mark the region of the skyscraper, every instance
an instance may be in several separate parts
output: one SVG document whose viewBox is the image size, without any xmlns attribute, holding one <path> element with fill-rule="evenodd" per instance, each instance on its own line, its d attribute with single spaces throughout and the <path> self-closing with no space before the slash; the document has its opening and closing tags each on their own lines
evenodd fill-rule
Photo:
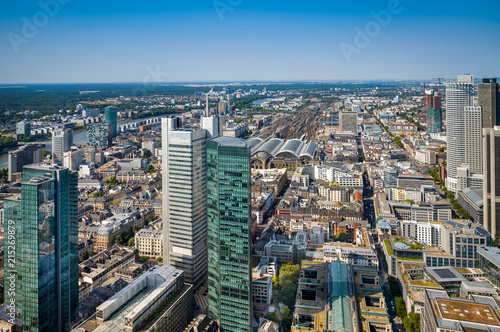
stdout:
<svg viewBox="0 0 500 332">
<path fill-rule="evenodd" d="M 105 108 L 105 123 L 110 124 L 112 124 L 112 137 L 116 137 L 117 135 L 117 112 L 116 107 L 112 106 L 110 106 Z"/>
<path fill-rule="evenodd" d="M 426 131 L 429 133 L 438 133 L 443 131 L 442 115 L 441 102 L 441 98 L 435 90 L 427 90 L 425 94 L 426 118 Z"/>
<path fill-rule="evenodd" d="M 500 84 L 496 82 L 496 79 L 492 78 L 484 78 L 481 83 L 478 84 L 478 105 L 482 107 L 483 113 L 483 128 L 494 128 L 494 126 L 500 125 Z"/>
<path fill-rule="evenodd" d="M 162 153 L 163 215 L 164 264 L 169 264 L 185 272 L 185 281 L 194 285 L 195 290 L 206 281 L 207 267 L 207 250 L 206 246 L 207 232 L 206 205 L 206 142 L 207 134 L 206 130 L 192 130 L 182 128 L 181 118 L 162 118 Z"/>
<path fill-rule="evenodd" d="M 73 143 L 73 133 L 72 129 L 65 129 L 63 130 L 58 130 L 54 131 L 52 138 L 52 159 L 56 159 L 53 161 L 58 164 L 62 164 L 63 160 L 62 160 L 64 152 L 70 151 L 71 147 Z"/>
<path fill-rule="evenodd" d="M 77 318 L 78 297 L 78 210 L 77 173 L 61 167 L 48 165 L 33 165 L 24 167 L 21 196 L 6 202 L 6 224 L 10 225 L 16 230 L 14 255 L 7 257 L 12 264 L 6 270 L 6 280 L 15 280 L 15 294 L 7 294 L 7 300 L 22 311 L 22 319 L 23 331 L 69 331 L 71 322 Z"/>
<path fill-rule="evenodd" d="M 457 82 L 446 82 L 446 110 L 447 132 L 447 172 L 448 176 L 446 180 L 446 185 L 449 190 L 453 192 L 457 192 L 457 167 L 461 166 L 465 161 L 465 107 L 469 106 L 473 106 L 474 84 L 474 79 L 472 75 L 458 75 Z"/>
<path fill-rule="evenodd" d="M 500 235 L 500 150 L 500 126 L 496 126 L 493 128 L 483 128 L 483 146 L 484 150 L 483 157 L 483 198 L 484 204 L 483 206 L 484 226 L 491 234 L 494 239 L 498 239 Z"/>
<path fill-rule="evenodd" d="M 251 147 L 249 143 L 241 139 L 226 137 L 218 137 L 207 142 L 207 186 L 208 252 L 209 316 L 218 323 L 221 332 L 246 332 L 251 331 L 252 323 L 251 262 L 250 189 L 251 185 L 250 174 L 250 153 Z"/>
<path fill-rule="evenodd" d="M 482 162 L 483 164 L 482 150 L 482 111 L 480 106 L 468 106 L 464 108 L 465 126 L 465 162 L 469 167 L 470 172 L 475 173 L 482 173 Z M 463 189 L 462 187 L 457 189 Z"/>
</svg>

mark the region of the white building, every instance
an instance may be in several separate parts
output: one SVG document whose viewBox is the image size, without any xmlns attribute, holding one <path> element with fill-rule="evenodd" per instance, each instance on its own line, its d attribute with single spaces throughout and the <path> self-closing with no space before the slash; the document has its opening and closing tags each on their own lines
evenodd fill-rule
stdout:
<svg viewBox="0 0 500 332">
<path fill-rule="evenodd" d="M 447 174 L 446 185 L 449 190 L 453 192 L 457 192 L 457 168 L 465 162 L 465 107 L 469 106 L 473 106 L 474 86 L 474 79 L 473 75 L 458 75 L 457 82 L 446 82 L 446 112 L 447 134 Z"/>
<path fill-rule="evenodd" d="M 482 145 L 482 108 L 479 106 L 467 106 L 464 111 L 465 117 L 465 162 L 469 167 L 470 172 L 475 173 L 482 173 L 482 154 L 483 150 Z"/>
<path fill-rule="evenodd" d="M 140 229 L 135 235 L 135 248 L 139 250 L 139 255 L 143 256 L 156 257 L 163 256 L 163 234 L 161 230 L 149 229 Z"/>
</svg>

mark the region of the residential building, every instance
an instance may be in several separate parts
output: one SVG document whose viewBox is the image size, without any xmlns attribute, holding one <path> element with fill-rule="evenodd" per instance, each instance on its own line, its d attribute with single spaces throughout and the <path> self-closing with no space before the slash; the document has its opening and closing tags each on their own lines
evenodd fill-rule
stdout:
<svg viewBox="0 0 500 332">
<path fill-rule="evenodd" d="M 117 136 L 118 132 L 117 123 L 117 112 L 116 107 L 112 106 L 110 106 L 105 108 L 105 123 L 107 124 L 111 124 L 112 126 L 112 136 L 113 138 Z"/>
<path fill-rule="evenodd" d="M 449 190 L 453 192 L 457 192 L 457 168 L 465 162 L 465 107 L 469 106 L 473 106 L 474 86 L 474 77 L 471 75 L 458 75 L 456 82 L 446 82 L 446 112 L 447 134 L 447 172 L 446 185 Z"/>
<path fill-rule="evenodd" d="M 23 135 L 27 136 L 31 135 L 31 123 L 28 121 L 24 120 L 22 121 L 17 123 L 16 126 L 16 134 L 19 135 Z"/>
<path fill-rule="evenodd" d="M 429 133 L 439 133 L 443 131 L 442 111 L 441 106 L 441 97 L 439 96 L 437 91 L 433 90 L 426 90 L 424 98 L 425 98 L 426 118 L 426 131 Z"/>
<path fill-rule="evenodd" d="M 56 164 L 63 165 L 63 160 L 64 152 L 70 151 L 71 147 L 73 143 L 73 133 L 72 129 L 64 129 L 66 130 L 60 129 L 62 130 L 57 130 L 53 132 L 52 141 L 52 159 Z"/>
<path fill-rule="evenodd" d="M 163 258 L 164 262 L 184 271 L 186 282 L 193 284 L 195 290 L 205 282 L 207 274 L 207 249 L 206 244 L 207 224 L 206 207 L 207 187 L 206 174 L 207 170 L 206 161 L 206 147 L 207 131 L 203 129 L 194 131 L 182 128 L 181 117 L 162 118 L 162 157 L 163 217 Z"/>
<path fill-rule="evenodd" d="M 87 138 L 88 146 L 93 146 L 100 149 L 106 149 L 112 145 L 112 141 L 113 125 L 110 123 L 99 123 L 95 124 L 87 125 Z"/>
<path fill-rule="evenodd" d="M 14 178 L 12 174 L 22 172 L 23 167 L 27 165 L 40 163 L 42 160 L 42 145 L 38 144 L 26 144 L 13 151 L 10 151 L 8 155 L 8 165 L 7 163 L 8 170 L 8 180 L 12 182 Z"/>
<path fill-rule="evenodd" d="M 136 249 L 138 249 L 140 255 L 152 257 L 159 257 L 163 256 L 163 233 L 161 230 L 149 229 L 141 229 L 134 235 Z"/>
<path fill-rule="evenodd" d="M 250 207 L 251 203 L 250 193 L 251 181 L 250 156 L 251 147 L 249 142 L 234 138 L 224 137 L 219 137 L 208 141 L 207 145 L 208 239 L 208 280 L 209 316 L 218 323 L 221 332 L 246 332 L 252 329 L 252 304 L 251 243 Z"/>
</svg>

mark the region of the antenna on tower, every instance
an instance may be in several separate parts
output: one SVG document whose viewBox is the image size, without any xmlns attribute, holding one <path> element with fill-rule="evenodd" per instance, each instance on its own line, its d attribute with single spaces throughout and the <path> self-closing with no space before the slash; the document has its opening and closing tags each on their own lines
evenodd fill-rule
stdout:
<svg viewBox="0 0 500 332">
<path fill-rule="evenodd" d="M 206 106 L 205 117 L 208 117 L 209 115 L 209 97 L 207 92 L 206 95 Z"/>
</svg>

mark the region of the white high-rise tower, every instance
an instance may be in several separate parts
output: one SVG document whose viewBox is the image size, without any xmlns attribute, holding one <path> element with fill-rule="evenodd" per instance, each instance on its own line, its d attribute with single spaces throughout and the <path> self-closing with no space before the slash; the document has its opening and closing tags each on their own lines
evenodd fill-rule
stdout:
<svg viewBox="0 0 500 332">
<path fill-rule="evenodd" d="M 465 107 L 473 106 L 474 86 L 474 79 L 473 75 L 458 75 L 457 82 L 446 82 L 446 114 L 447 136 L 447 172 L 448 176 L 446 180 L 446 185 L 449 190 L 456 193 L 458 189 L 457 168 L 461 166 L 465 161 Z"/>
<path fill-rule="evenodd" d="M 207 249 L 206 245 L 207 237 L 206 197 L 207 193 L 206 184 L 206 151 L 207 131 L 203 129 L 199 130 L 183 129 L 180 117 L 162 118 L 162 164 L 163 206 L 163 256 L 164 264 L 169 264 L 184 271 L 186 282 L 194 285 L 195 289 L 202 285 L 207 275 Z"/>
</svg>

